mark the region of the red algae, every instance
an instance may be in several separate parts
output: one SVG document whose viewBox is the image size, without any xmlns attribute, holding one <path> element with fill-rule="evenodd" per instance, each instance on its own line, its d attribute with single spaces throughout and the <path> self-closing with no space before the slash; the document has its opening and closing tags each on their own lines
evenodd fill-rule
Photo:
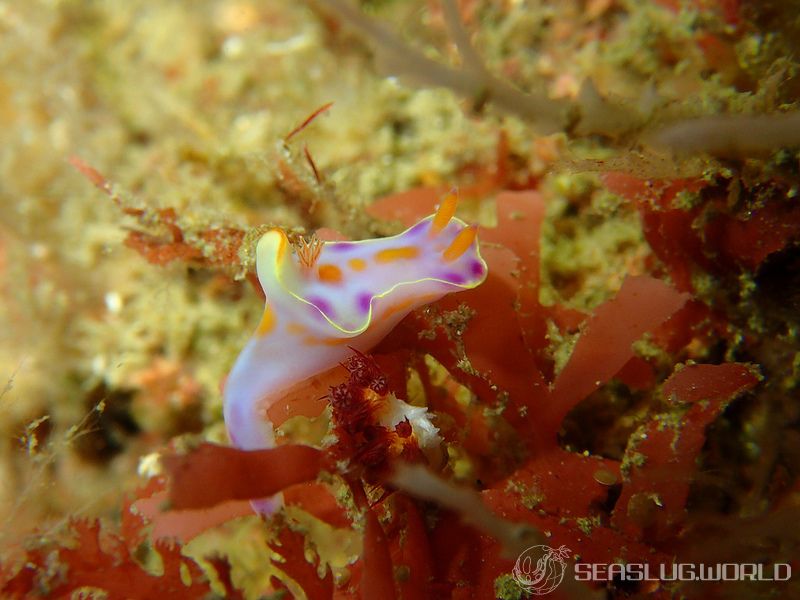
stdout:
<svg viewBox="0 0 800 600">
<path fill-rule="evenodd" d="M 646 180 L 622 173 L 609 173 L 604 176 L 604 182 L 609 189 L 633 201 L 640 211 L 645 235 L 652 248 L 667 267 L 677 288 L 682 291 L 693 289 L 692 276 L 697 269 L 716 274 L 732 273 L 742 269 L 752 272 L 756 271 L 770 255 L 785 249 L 800 238 L 800 209 L 786 197 L 780 197 L 780 185 L 775 186 L 779 189 L 759 191 L 760 185 L 754 185 L 752 193 L 773 195 L 773 200 L 764 206 L 763 199 L 755 197 L 738 210 L 729 212 L 725 206 L 732 192 L 730 186 L 739 185 L 722 179 L 712 184 L 702 179 L 674 180 L 670 181 Z M 692 195 L 705 199 L 688 207 L 674 206 L 679 194 Z"/>
<path fill-rule="evenodd" d="M 0 84 L 0 124 L 13 133 L 0 161 L 11 201 L 1 202 L 0 285 L 9 301 L 0 314 L 10 342 L 4 356 L 25 361 L 0 392 L 8 440 L 0 462 L 11 493 L 1 495 L 0 596 L 16 598 L 96 594 L 122 598 L 276 597 L 518 600 L 529 595 L 514 571 L 518 554 L 543 544 L 564 560 L 565 576 L 552 597 L 795 597 L 798 581 L 685 582 L 615 576 L 607 581 L 575 581 L 575 567 L 732 563 L 797 565 L 796 517 L 800 447 L 797 424 L 800 283 L 797 131 L 797 25 L 787 4 L 737 0 L 637 3 L 568 0 L 542 5 L 444 0 L 441 6 L 374 2 L 364 13 L 343 2 L 315 3 L 318 13 L 287 3 L 218 2 L 208 18 L 138 0 L 129 9 L 74 6 L 43 18 L 36 5 L 13 7 L 1 45 L 21 65 L 52 63 L 31 87 L 9 61 Z M 475 223 L 489 277 L 480 285 L 411 312 L 371 353 L 354 352 L 337 367 L 293 386 L 269 410 L 279 446 L 247 453 L 226 446 L 220 420 L 219 389 L 233 354 L 264 301 L 253 270 L 253 242 L 266 226 L 281 227 L 307 266 L 314 266 L 320 241 L 371 238 L 425 218 L 455 185 L 464 199 L 458 214 Z M 255 516 L 249 503 L 280 492 L 285 505 L 268 517 Z M 16 514 L 42 527 L 18 544 Z M 143 476 L 150 482 L 124 501 L 118 492 Z M 120 93 L 107 73 L 123 73 L 134 83 Z M 353 41 L 352 31 L 370 45 L 379 61 Z M 89 198 L 87 181 L 108 198 Z M 91 415 L 75 426 L 74 416 L 88 407 Z M 69 519 L 88 510 L 104 518 Z M 432 87 L 416 92 L 405 79 Z"/>
<path fill-rule="evenodd" d="M 280 491 L 289 485 L 315 479 L 322 466 L 322 454 L 317 450 L 307 446 L 289 445 L 261 451 L 243 452 L 231 448 L 202 443 L 191 455 L 189 460 L 177 455 L 164 458 L 165 467 L 172 479 L 169 500 L 175 510 L 211 507 L 225 500 L 238 500 L 268 497 Z M 264 477 L 264 473 L 269 473 L 269 477 Z"/>
<path fill-rule="evenodd" d="M 176 540 L 181 543 L 187 543 L 205 531 L 236 518 L 253 514 L 250 501 L 225 501 L 208 508 L 176 510 L 168 510 L 163 507 L 170 505 L 167 491 L 141 498 L 134 503 L 134 509 L 152 525 L 149 535 L 152 540 Z"/>
<path fill-rule="evenodd" d="M 531 214 L 534 225 L 542 214 L 536 194 L 506 194 L 497 206 L 523 216 L 511 221 L 500 218 L 497 230 L 485 229 L 486 237 L 505 248 L 488 247 L 484 253 L 492 275 L 485 286 L 464 294 L 456 306 L 449 300 L 440 301 L 438 309 L 456 311 L 461 304 L 472 309 L 463 324 L 413 314 L 382 347 L 384 366 L 401 365 L 408 344 L 424 348 L 448 368 L 452 377 L 492 404 L 497 402 L 493 385 L 509 395 L 503 415 L 519 434 L 526 436 L 534 454 L 482 493 L 484 502 L 501 517 L 551 532 L 554 540 L 593 560 L 604 560 L 609 545 L 618 549 L 615 557 L 661 565 L 668 558 L 650 543 L 663 543 L 675 535 L 676 516 L 685 510 L 686 497 L 706 428 L 734 395 L 758 382 L 750 369 L 739 364 L 685 366 L 664 383 L 662 393 L 681 402 L 697 402 L 681 420 L 680 432 L 662 428 L 663 418 L 656 414 L 644 430 L 649 433 L 635 447 L 645 466 L 624 471 L 619 461 L 572 453 L 556 447 L 556 434 L 564 417 L 578 403 L 617 374 L 647 390 L 655 384 L 652 367 L 634 356 L 632 344 L 646 332 L 661 329 L 690 297 L 649 276 L 627 278 L 616 296 L 596 309 L 583 326 L 569 360 L 549 387 L 535 360 L 536 346 L 521 343 L 524 322 L 512 317 L 520 307 L 520 279 L 535 290 L 539 280 L 536 244 L 524 239 L 526 214 Z M 389 388 L 389 381 L 372 358 L 357 354 L 344 365 L 349 380 L 330 389 L 337 443 L 324 451 L 349 462 L 346 473 L 352 488 L 356 472 L 369 481 L 379 481 L 388 463 L 403 456 L 418 461 L 396 445 L 405 435 L 399 425 L 394 432 L 376 424 L 374 413 Z M 386 535 L 372 511 L 366 512 L 365 560 L 359 581 L 360 591 L 390 596 L 407 584 L 414 594 L 432 593 L 421 581 L 427 565 L 414 563 L 399 545 L 389 557 Z M 452 416 L 456 429 L 443 428 L 444 439 L 463 446 L 481 464 L 488 483 L 498 476 L 497 454 L 492 441 L 494 421 L 454 402 L 431 385 L 424 366 L 416 362 L 431 410 Z M 510 569 L 508 560 L 499 558 L 467 573 L 461 570 L 431 574 L 456 598 L 454 583 L 457 579 L 473 593 L 485 594 L 499 574 Z M 348 525 L 328 499 L 321 508 L 307 500 L 311 488 L 295 487 L 288 490 L 292 503 L 341 526 Z M 665 509 L 661 530 L 645 536 L 637 525 L 643 497 L 656 498 Z M 470 526 L 446 521 L 431 530 L 434 558 L 450 565 L 455 558 L 440 555 L 436 540 L 465 535 Z M 422 552 L 428 546 L 411 499 L 398 496 L 381 501 L 401 504 Z M 612 518 L 600 508 L 609 500 L 609 486 L 622 479 L 622 492 Z M 493 553 L 491 538 L 480 537 L 481 542 L 459 546 L 463 562 L 476 546 L 484 553 Z M 387 588 L 393 559 L 412 571 Z M 459 354 L 469 358 L 471 371 L 456 367 Z M 395 198 L 381 208 L 386 217 L 393 202 L 409 204 Z M 526 299 L 529 309 L 539 305 L 535 294 Z M 506 336 L 509 324 L 516 324 L 517 336 Z M 493 325 L 500 318 L 510 318 L 504 329 Z M 391 522 L 387 525 L 390 541 L 398 530 Z M 428 327 L 433 335 L 409 336 Z M 597 472 L 609 473 L 613 480 L 598 479 Z M 497 308 L 508 305 L 508 317 Z M 672 471 L 661 471 L 662 460 Z M 468 436 L 456 434 L 466 427 Z M 543 318 L 532 311 L 530 319 Z M 424 201 L 418 210 L 429 210 Z"/>
<path fill-rule="evenodd" d="M 703 400 L 714 402 L 720 402 L 754 386 L 759 380 L 758 374 L 751 368 L 745 365 L 729 363 L 720 365 L 690 365 L 679 368 L 663 383 L 662 394 L 673 403 L 691 403 Z"/>
<path fill-rule="evenodd" d="M 696 472 L 696 459 L 705 441 L 705 429 L 726 407 L 736 395 L 755 386 L 760 378 L 746 365 L 729 363 L 720 365 L 691 365 L 678 369 L 663 385 L 662 392 L 673 403 L 691 404 L 685 412 L 674 417 L 670 415 L 658 415 L 637 434 L 626 452 L 628 460 L 634 461 L 624 483 L 613 517 L 614 524 L 633 537 L 658 542 L 675 536 L 686 515 L 685 511 L 690 482 Z M 641 460 L 631 458 L 635 453 Z"/>
<path fill-rule="evenodd" d="M 391 512 L 394 517 L 386 528 L 391 550 L 391 564 L 405 567 L 404 576 L 399 579 L 399 598 L 432 598 L 434 570 L 435 566 L 429 541 L 427 528 L 422 515 L 415 501 L 402 495 L 397 495 L 392 499 Z"/>
<path fill-rule="evenodd" d="M 284 526 L 277 537 L 282 572 L 301 585 L 309 598 L 353 597 L 488 597 L 500 576 L 510 571 L 514 561 L 500 554 L 497 537 L 475 531 L 471 505 L 443 503 L 447 511 L 433 526 L 423 519 L 424 504 L 392 488 L 389 474 L 397 461 L 427 464 L 406 420 L 392 427 L 380 423 L 379 414 L 391 395 L 405 395 L 407 367 L 417 370 L 430 412 L 451 418 L 440 425 L 444 442 L 464 452 L 484 485 L 478 500 L 502 521 L 548 532 L 550 543 L 567 547 L 587 561 L 621 560 L 659 565 L 669 561 L 669 549 L 685 523 L 686 503 L 707 428 L 737 394 L 758 384 L 752 368 L 736 363 L 682 366 L 660 386 L 653 365 L 635 354 L 632 344 L 648 332 L 676 349 L 687 343 L 686 331 L 698 318 L 673 320 L 690 297 L 651 276 L 626 277 L 617 293 L 587 316 L 563 307 L 543 307 L 538 299 L 540 280 L 538 236 L 544 212 L 541 196 L 534 192 L 507 192 L 497 197 L 498 227 L 480 229 L 490 276 L 483 286 L 410 315 L 380 347 L 374 358 L 357 352 L 340 367 L 289 392 L 276 420 L 317 416 L 329 402 L 333 442 L 322 450 L 293 444 L 250 453 L 204 443 L 184 456 L 167 456 L 162 460 L 169 477 L 169 492 L 145 492 L 136 507 L 155 522 L 154 539 L 171 534 L 188 541 L 204 529 L 243 513 L 242 501 L 284 492 L 286 504 L 338 529 L 354 528 L 354 517 L 363 522 L 364 551 L 350 571 L 350 580 L 336 591 L 330 571 L 305 559 L 303 535 Z M 557 445 L 562 421 L 573 408 L 615 377 L 646 394 L 657 389 L 670 404 L 689 407 L 683 413 L 653 414 L 632 437 L 624 457 L 617 459 L 575 453 Z M 555 376 L 545 354 L 547 317 L 580 332 L 568 360 Z M 323 470 L 338 474 L 352 494 L 360 516 L 349 515 L 329 486 L 317 479 Z M 405 197 L 383 202 L 379 212 L 385 217 L 414 218 Z M 455 400 L 460 386 L 465 386 L 486 406 L 500 408 L 495 415 Z M 428 365 L 418 357 L 427 352 L 447 370 L 445 382 L 434 385 Z M 430 198 L 424 191 L 415 210 L 428 211 Z M 153 507 L 168 496 L 171 510 L 161 513 Z M 367 501 L 365 492 L 384 489 L 378 500 Z M 287 583 L 272 576 L 273 589 L 285 589 Z"/>
<path fill-rule="evenodd" d="M 390 600 L 395 598 L 394 574 L 388 545 L 383 528 L 372 510 L 366 510 L 366 523 L 364 535 L 364 564 L 360 590 L 362 598 L 386 598 Z"/>
<path fill-rule="evenodd" d="M 323 578 L 318 577 L 317 565 L 305 560 L 305 540 L 302 533 L 293 531 L 284 526 L 278 537 L 276 550 L 281 554 L 283 560 L 280 565 L 281 570 L 291 577 L 294 581 L 303 583 L 303 590 L 309 600 L 325 600 L 332 597 L 334 587 L 331 574 L 328 570 Z M 273 580 L 276 589 L 286 589 L 282 582 Z"/>
<path fill-rule="evenodd" d="M 42 548 L 29 552 L 28 562 L 18 573 L 4 582 L 2 589 L 4 597 L 28 597 L 32 589 L 46 589 L 49 593 L 63 598 L 81 592 L 82 588 L 102 589 L 115 597 L 125 598 L 136 597 L 153 597 L 164 594 L 186 598 L 201 598 L 210 593 L 211 589 L 200 567 L 192 560 L 182 556 L 178 546 L 165 543 L 156 543 L 155 547 L 163 564 L 163 574 L 159 576 L 148 573 L 134 558 L 135 547 L 127 546 L 124 539 L 113 536 L 104 536 L 98 522 L 76 520 L 71 523 L 74 547 L 60 546 L 52 556 Z M 60 574 L 49 573 L 45 566 L 48 560 L 57 560 L 63 570 Z M 240 593 L 235 591 L 231 598 L 241 598 Z M 184 582 L 185 575 L 190 583 Z"/>
<path fill-rule="evenodd" d="M 632 343 L 674 314 L 690 296 L 676 292 L 658 280 L 647 277 L 634 277 L 626 279 L 616 297 L 598 308 L 589 320 L 570 357 L 570 361 L 559 374 L 555 381 L 545 409 L 544 422 L 552 425 L 560 422 L 570 409 L 622 369 L 633 356 Z"/>
</svg>

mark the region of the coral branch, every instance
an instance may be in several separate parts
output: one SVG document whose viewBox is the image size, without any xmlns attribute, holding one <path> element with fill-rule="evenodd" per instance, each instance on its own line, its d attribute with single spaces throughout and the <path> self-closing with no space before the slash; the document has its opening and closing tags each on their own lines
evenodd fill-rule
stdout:
<svg viewBox="0 0 800 600">
<path fill-rule="evenodd" d="M 543 535 L 529 526 L 509 522 L 493 513 L 486 507 L 477 493 L 469 489 L 456 486 L 436 476 L 423 467 L 405 464 L 397 467 L 389 481 L 392 485 L 412 495 L 435 502 L 458 513 L 465 522 L 500 542 L 507 556 L 511 558 L 516 557 L 531 545 L 546 543 Z"/>
<path fill-rule="evenodd" d="M 447 21 L 464 61 L 465 68 L 457 69 L 448 67 L 428 58 L 422 53 L 410 47 L 381 23 L 368 17 L 344 0 L 310 1 L 322 11 L 332 12 L 371 43 L 389 69 L 400 75 L 408 75 L 421 84 L 448 88 L 479 106 L 485 102 L 491 102 L 504 111 L 520 116 L 545 133 L 563 130 L 567 123 L 567 106 L 560 102 L 551 100 L 544 94 L 525 93 L 492 75 L 485 69 L 469 43 L 454 6 L 445 6 Z"/>
<path fill-rule="evenodd" d="M 674 123 L 656 131 L 646 138 L 652 145 L 663 147 L 677 153 L 686 154 L 705 153 L 721 157 L 740 158 L 769 154 L 781 148 L 800 145 L 800 110 L 783 114 L 761 115 L 733 115 L 703 116 Z"/>
<path fill-rule="evenodd" d="M 458 7 L 453 0 L 443 0 L 442 3 L 444 18 L 453 40 L 463 61 L 464 70 L 473 72 L 477 76 L 487 78 L 490 76 L 482 60 L 473 46 L 470 41 L 468 33 L 464 27 L 459 11 Z"/>
</svg>

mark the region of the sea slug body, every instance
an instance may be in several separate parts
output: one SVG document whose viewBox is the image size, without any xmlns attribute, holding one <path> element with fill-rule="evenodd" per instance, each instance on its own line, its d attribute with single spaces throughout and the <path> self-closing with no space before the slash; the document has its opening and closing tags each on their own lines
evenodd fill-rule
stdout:
<svg viewBox="0 0 800 600">
<path fill-rule="evenodd" d="M 276 227 L 268 231 L 257 242 L 256 255 L 257 274 L 267 300 L 260 323 L 233 366 L 224 388 L 224 417 L 232 445 L 247 450 L 270 448 L 275 445 L 273 427 L 266 414 L 267 409 L 282 398 L 290 388 L 341 363 L 356 350 L 366 353 L 385 337 L 403 317 L 416 308 L 436 300 L 447 294 L 476 287 L 486 279 L 487 267 L 479 252 L 477 229 L 454 217 L 458 196 L 452 191 L 442 201 L 436 213 L 422 220 L 404 232 L 392 237 L 350 242 L 324 242 L 315 250 L 313 261 L 303 260 L 293 251 L 285 233 Z M 278 501 L 253 503 L 259 512 L 270 513 Z"/>
</svg>

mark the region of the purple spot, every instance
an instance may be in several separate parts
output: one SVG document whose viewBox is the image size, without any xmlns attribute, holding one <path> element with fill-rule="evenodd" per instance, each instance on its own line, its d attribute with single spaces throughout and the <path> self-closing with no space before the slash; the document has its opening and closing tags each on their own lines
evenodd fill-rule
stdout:
<svg viewBox="0 0 800 600">
<path fill-rule="evenodd" d="M 357 305 L 359 309 L 362 313 L 368 313 L 369 311 L 372 298 L 372 294 L 365 292 L 360 292 L 357 297 Z"/>
<path fill-rule="evenodd" d="M 441 278 L 443 280 L 453 284 L 459 285 L 464 284 L 466 280 L 464 276 L 459 273 L 455 272 L 445 272 Z"/>
<path fill-rule="evenodd" d="M 336 253 L 342 253 L 351 251 L 357 248 L 357 244 L 353 243 L 343 242 L 345 243 L 326 243 L 325 246 L 326 251 L 330 251 Z"/>
<path fill-rule="evenodd" d="M 472 260 L 469 264 L 469 269 L 471 274 L 476 277 L 481 277 L 484 273 L 484 265 L 480 261 L 476 260 Z"/>
<path fill-rule="evenodd" d="M 316 296 L 311 296 L 306 299 L 320 311 L 330 318 L 333 318 L 334 312 L 331 303 L 323 298 Z"/>
</svg>

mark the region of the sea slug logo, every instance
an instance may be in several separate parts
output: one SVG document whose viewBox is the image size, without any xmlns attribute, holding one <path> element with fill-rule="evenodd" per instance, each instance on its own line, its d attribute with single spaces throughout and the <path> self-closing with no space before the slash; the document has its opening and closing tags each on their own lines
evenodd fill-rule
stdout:
<svg viewBox="0 0 800 600">
<path fill-rule="evenodd" d="M 567 547 L 562 545 L 557 549 L 544 545 L 536 545 L 525 550 L 518 558 L 513 569 L 512 574 L 517 583 L 527 592 L 534 595 L 542 595 L 550 593 L 562 582 L 566 569 L 566 560 L 571 552 Z"/>
</svg>

